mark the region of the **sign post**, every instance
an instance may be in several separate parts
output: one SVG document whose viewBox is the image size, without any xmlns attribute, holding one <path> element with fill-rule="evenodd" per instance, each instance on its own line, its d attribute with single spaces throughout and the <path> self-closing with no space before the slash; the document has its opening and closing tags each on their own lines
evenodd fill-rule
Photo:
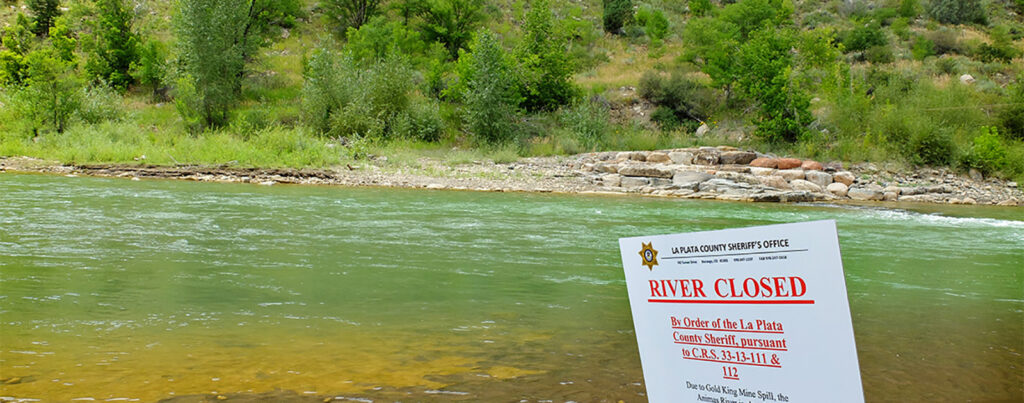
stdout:
<svg viewBox="0 0 1024 403">
<path fill-rule="evenodd" d="M 620 239 L 620 249 L 648 396 L 651 402 L 860 402 L 864 400 L 837 234 L 834 220 L 715 231 Z"/>
</svg>

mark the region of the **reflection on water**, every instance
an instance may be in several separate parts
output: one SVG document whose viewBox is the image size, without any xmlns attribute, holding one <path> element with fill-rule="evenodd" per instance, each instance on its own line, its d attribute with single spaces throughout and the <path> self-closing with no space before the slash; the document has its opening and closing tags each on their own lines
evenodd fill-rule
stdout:
<svg viewBox="0 0 1024 403">
<path fill-rule="evenodd" d="M 1024 213 L 1019 209 L 947 209 L 942 215 L 866 208 L 761 205 L 630 198 L 302 187 L 279 187 L 14 175 L 0 175 L 0 381 L 0 396 L 48 400 L 85 398 L 153 401 L 172 397 L 283 393 L 277 396 L 412 400 L 644 401 L 643 383 L 618 255 L 617 238 L 821 219 L 837 219 L 867 400 L 1019 400 L 1024 382 Z"/>
</svg>

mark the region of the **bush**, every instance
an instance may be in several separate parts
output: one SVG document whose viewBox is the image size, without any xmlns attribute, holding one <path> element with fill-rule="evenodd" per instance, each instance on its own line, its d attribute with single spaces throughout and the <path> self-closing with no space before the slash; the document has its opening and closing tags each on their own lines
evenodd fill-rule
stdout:
<svg viewBox="0 0 1024 403">
<path fill-rule="evenodd" d="M 645 72 L 639 83 L 638 92 L 641 97 L 658 107 L 651 116 L 652 121 L 658 122 L 663 130 L 672 130 L 682 125 L 689 129 L 694 129 L 712 113 L 718 107 L 718 101 L 713 91 L 705 85 L 688 77 L 684 70 L 676 70 L 668 76 L 652 71 Z"/>
<path fill-rule="evenodd" d="M 603 0 L 603 26 L 605 31 L 613 34 L 617 34 L 621 33 L 623 27 L 632 21 L 633 17 L 633 11 L 632 0 Z"/>
<path fill-rule="evenodd" d="M 999 114 L 999 118 L 1000 124 L 1003 130 L 1002 133 L 1009 139 L 1020 141 L 1024 141 L 1024 73 L 1018 76 L 1016 84 L 1011 89 L 1010 105 Z"/>
<path fill-rule="evenodd" d="M 167 72 L 166 59 L 166 51 L 163 44 L 156 40 L 151 39 L 139 48 L 139 60 L 131 65 L 131 75 L 138 83 L 151 89 L 153 99 L 157 101 L 160 89 L 164 84 Z"/>
<path fill-rule="evenodd" d="M 422 39 L 420 34 L 399 21 L 390 21 L 382 17 L 377 17 L 358 28 L 352 27 L 348 28 L 346 48 L 357 61 L 372 62 L 392 54 L 401 54 L 414 57 L 424 54 L 427 49 L 427 45 Z"/>
<path fill-rule="evenodd" d="M 914 41 L 911 50 L 912 57 L 916 60 L 923 60 L 927 57 L 935 55 L 934 43 L 928 39 L 923 37 L 917 37 Z"/>
<path fill-rule="evenodd" d="M 689 0 L 689 9 L 692 14 L 696 16 L 705 16 L 711 13 L 714 7 L 710 0 Z"/>
<path fill-rule="evenodd" d="M 864 59 L 869 62 L 876 64 L 886 64 L 894 62 L 894 55 L 892 49 L 887 45 L 878 45 L 867 49 L 864 54 Z"/>
<path fill-rule="evenodd" d="M 948 130 L 935 129 L 937 130 L 926 130 L 920 131 L 911 137 L 908 147 L 908 156 L 912 163 L 919 165 L 925 165 L 942 166 L 947 165 L 955 160 L 955 146 Z"/>
<path fill-rule="evenodd" d="M 951 53 L 963 53 L 959 39 L 959 33 L 944 27 L 937 30 L 930 31 L 925 34 L 925 37 L 933 43 L 936 55 L 941 55 Z"/>
<path fill-rule="evenodd" d="M 900 16 L 908 19 L 917 17 L 919 13 L 919 5 L 918 0 L 901 0 L 900 4 L 897 10 Z"/>
<path fill-rule="evenodd" d="M 844 45 L 845 50 L 849 52 L 864 51 L 877 46 L 884 46 L 888 44 L 888 41 L 883 30 L 877 20 L 868 24 L 862 25 L 844 33 L 840 42 Z"/>
<path fill-rule="evenodd" d="M 95 124 L 107 121 L 116 121 L 124 118 L 124 112 L 121 104 L 122 98 L 119 94 L 110 88 L 105 86 L 94 86 L 92 87 L 83 87 L 79 96 L 80 102 L 79 107 L 76 111 L 75 115 L 84 122 L 91 124 Z"/>
<path fill-rule="evenodd" d="M 977 169 L 986 175 L 1001 171 L 1009 165 L 1008 153 L 1007 149 L 995 128 L 987 127 L 982 127 L 979 134 L 973 139 L 971 147 L 964 159 L 964 163 L 967 167 Z"/>
<path fill-rule="evenodd" d="M 571 107 L 562 109 L 560 113 L 560 120 L 564 128 L 572 134 L 577 143 L 586 149 L 592 150 L 604 141 L 609 128 L 608 116 L 609 108 L 601 98 L 591 98 L 577 102 Z"/>
<path fill-rule="evenodd" d="M 653 40 L 659 40 L 664 39 L 668 32 L 669 23 L 662 10 L 653 8 L 649 5 L 645 5 L 638 10 L 635 18 L 637 23 L 644 26 L 646 35 Z"/>
<path fill-rule="evenodd" d="M 984 6 L 980 0 L 930 0 L 927 7 L 927 11 L 930 17 L 942 23 L 951 24 L 968 24 L 972 23 L 983 24 L 987 24 L 987 19 Z"/>
<path fill-rule="evenodd" d="M 475 30 L 485 19 L 483 0 L 423 0 L 416 7 L 417 13 L 422 21 L 419 28 L 428 42 L 441 42 L 447 50 L 451 59 L 457 59 L 459 55 L 459 50 L 464 49 L 471 39 Z"/>
<path fill-rule="evenodd" d="M 792 70 L 794 65 L 791 50 L 795 43 L 795 33 L 787 29 L 763 29 L 754 33 L 749 41 L 741 47 L 740 66 L 741 74 L 737 82 L 738 89 L 750 99 L 756 101 L 759 105 L 756 135 L 771 143 L 792 143 L 804 137 L 807 132 L 807 126 L 813 120 L 809 111 L 810 98 L 804 91 L 792 84 Z"/>
<path fill-rule="evenodd" d="M 350 29 L 358 29 L 378 14 L 379 8 L 382 2 L 381 0 L 325 0 L 320 4 L 324 11 L 324 15 L 334 24 L 338 33 L 343 35 L 347 35 Z"/>
<path fill-rule="evenodd" d="M 138 63 L 140 40 L 133 30 L 134 14 L 124 0 L 99 0 L 97 4 L 98 12 L 98 20 L 94 32 L 94 39 L 90 57 L 85 65 L 85 69 L 91 79 L 97 82 L 102 82 L 122 91 L 128 88 L 134 81 L 130 73 L 133 65 Z"/>
<path fill-rule="evenodd" d="M 978 58 L 987 63 L 999 61 L 997 62 L 1010 63 L 1019 53 L 1011 38 L 1009 28 L 1005 26 L 998 26 L 991 31 L 990 36 L 992 44 L 982 44 L 978 50 Z"/>
</svg>

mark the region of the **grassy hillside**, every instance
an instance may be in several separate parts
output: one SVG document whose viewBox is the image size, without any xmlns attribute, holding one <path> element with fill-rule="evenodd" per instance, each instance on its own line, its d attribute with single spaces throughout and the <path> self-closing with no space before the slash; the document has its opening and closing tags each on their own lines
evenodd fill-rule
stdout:
<svg viewBox="0 0 1024 403">
<path fill-rule="evenodd" d="M 239 92 L 225 124 L 205 126 L 183 118 L 176 104 L 181 104 L 181 45 L 173 23 L 178 7 L 169 0 L 128 1 L 140 41 L 158 41 L 167 65 L 159 96 L 137 81 L 124 92 L 106 89 L 87 75 L 99 14 L 96 2 L 64 0 L 61 5 L 75 54 L 70 69 L 79 95 L 64 131 L 45 118 L 28 118 L 22 92 L 27 84 L 6 82 L 0 96 L 0 155 L 26 155 L 70 162 L 227 163 L 251 166 L 331 166 L 374 154 L 415 154 L 463 161 L 467 149 L 479 158 L 509 159 L 516 155 L 551 155 L 597 150 L 648 149 L 682 146 L 730 144 L 824 160 L 881 161 L 905 165 L 942 165 L 1013 177 L 1024 177 L 1024 58 L 1024 5 L 1018 0 L 741 1 L 737 3 L 665 0 L 633 1 L 634 16 L 619 32 L 604 32 L 602 0 L 552 1 L 552 41 L 572 67 L 573 98 L 543 109 L 513 104 L 512 129 L 501 141 L 487 141 L 473 124 L 471 92 L 449 95 L 467 82 L 466 69 L 426 39 L 424 16 L 403 17 L 400 0 L 384 1 L 378 22 L 363 27 L 359 44 L 343 35 L 324 2 L 301 1 L 292 21 L 274 27 L 270 40 L 247 60 Z M 396 107 L 351 101 L 318 124 L 309 116 L 316 104 L 305 75 L 307 62 L 324 53 L 338 60 L 359 50 L 402 42 L 393 49 L 402 57 L 362 58 L 329 71 L 343 75 L 362 94 L 394 90 L 403 103 Z M 518 83 L 530 79 L 521 50 L 530 39 L 526 24 L 532 4 L 524 0 L 486 0 L 475 32 L 492 31 L 507 55 Z M 0 15 L 5 32 L 14 32 L 19 13 L 34 17 L 23 1 L 6 1 Z M 779 70 L 749 55 L 770 45 L 790 64 Z M 369 78 L 390 71 L 388 63 L 400 63 L 400 83 L 369 84 Z M 732 38 L 708 38 L 703 26 L 734 27 L 745 32 Z M 715 71 L 715 58 L 739 65 L 765 67 L 766 71 Z M 744 27 L 766 5 L 774 16 Z M 41 49 L 56 40 L 35 36 L 30 46 Z M 379 108 L 390 112 L 366 120 L 364 115 Z M 350 97 L 353 88 L 333 89 Z M 13 51 L 5 39 L 3 51 Z"/>
</svg>

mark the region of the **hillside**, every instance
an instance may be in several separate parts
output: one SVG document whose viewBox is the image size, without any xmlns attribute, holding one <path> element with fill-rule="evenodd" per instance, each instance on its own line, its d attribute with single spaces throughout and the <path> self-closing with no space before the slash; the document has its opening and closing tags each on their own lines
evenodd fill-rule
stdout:
<svg viewBox="0 0 1024 403">
<path fill-rule="evenodd" d="M 38 15 L 24 1 L 6 2 L 2 11 L 4 82 L 0 97 L 0 156 L 24 155 L 73 163 L 230 164 L 245 166 L 333 167 L 374 155 L 387 155 L 391 165 L 416 168 L 421 157 L 459 162 L 610 150 L 648 150 L 701 145 L 730 145 L 821 160 L 885 162 L 905 167 L 938 166 L 1012 178 L 1024 178 L 1024 4 L 1019 0 L 778 1 L 744 0 L 739 2 L 689 1 L 394 0 L 382 2 L 371 19 L 344 34 L 335 1 L 271 1 L 250 49 L 241 49 L 244 66 L 225 102 L 211 104 L 206 97 L 217 81 L 202 81 L 196 66 L 219 54 L 193 57 L 181 36 L 184 25 L 177 16 L 190 1 L 64 1 L 50 31 L 32 35 Z M 97 79 L 101 49 L 118 42 L 103 36 L 104 8 L 119 2 L 129 11 L 137 54 L 152 48 L 148 65 L 139 58 L 122 88 L 111 89 L 110 75 Z M 606 4 L 628 3 L 620 29 L 606 30 Z M 62 69 L 31 69 L 32 51 L 56 61 Z M 160 67 L 146 81 L 139 70 L 150 65 Z M 223 114 L 209 114 L 210 104 L 223 109 Z"/>
</svg>

